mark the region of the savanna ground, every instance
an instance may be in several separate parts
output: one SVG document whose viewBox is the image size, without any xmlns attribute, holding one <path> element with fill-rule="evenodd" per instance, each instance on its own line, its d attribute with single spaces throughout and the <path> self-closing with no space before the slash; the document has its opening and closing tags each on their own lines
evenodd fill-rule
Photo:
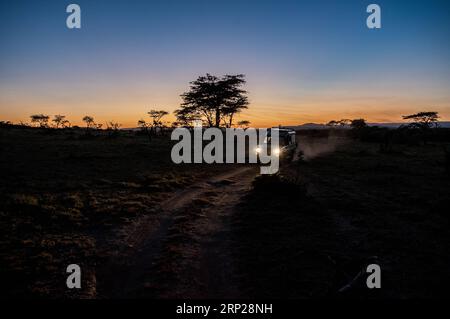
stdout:
<svg viewBox="0 0 450 319">
<path fill-rule="evenodd" d="M 83 131 L 12 128 L 0 128 L 0 201 L 0 273 L 2 285 L 1 295 L 5 297 L 82 298 L 119 298 L 123 297 L 178 298 L 268 297 L 277 298 L 383 298 L 448 297 L 450 280 L 450 243 L 448 210 L 450 183 L 445 167 L 446 161 L 442 142 L 409 145 L 396 143 L 388 152 L 381 152 L 378 144 L 362 142 L 344 135 L 303 133 L 297 137 L 305 159 L 291 163 L 284 163 L 279 176 L 258 176 L 258 167 L 233 165 L 174 165 L 170 158 L 171 143 L 168 136 L 149 139 L 131 132 L 122 132 L 116 137 L 101 132 L 88 137 Z M 382 289 L 370 292 L 365 286 L 365 276 L 357 276 L 368 263 L 379 263 L 382 269 Z M 66 289 L 66 267 L 73 262 L 82 268 L 82 290 Z"/>
</svg>

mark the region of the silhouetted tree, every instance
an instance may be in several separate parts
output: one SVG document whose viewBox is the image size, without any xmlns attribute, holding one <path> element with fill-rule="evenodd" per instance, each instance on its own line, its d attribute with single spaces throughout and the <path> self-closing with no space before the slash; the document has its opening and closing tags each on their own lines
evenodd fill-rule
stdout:
<svg viewBox="0 0 450 319">
<path fill-rule="evenodd" d="M 35 114 L 37 115 L 32 115 L 30 116 L 32 124 L 33 123 L 37 123 L 39 126 L 40 127 L 48 127 L 48 122 L 50 117 L 48 115 L 40 114 Z"/>
<path fill-rule="evenodd" d="M 112 121 L 106 123 L 107 129 L 108 130 L 118 131 L 120 129 L 121 125 L 122 124 Z"/>
<path fill-rule="evenodd" d="M 412 120 L 412 122 L 407 125 L 406 124 L 406 129 L 415 129 L 420 133 L 416 136 L 423 141 L 423 144 L 427 144 L 427 142 L 433 133 L 434 133 L 432 129 L 438 127 L 438 121 L 439 117 L 438 112 L 420 112 L 415 114 L 403 116 L 403 120 Z"/>
<path fill-rule="evenodd" d="M 223 87 L 224 97 L 225 102 L 221 110 L 221 115 L 226 127 L 232 127 L 233 123 L 233 119 L 234 115 L 240 112 L 244 109 L 247 109 L 249 104 L 248 97 L 246 96 L 247 92 L 239 88 L 246 83 L 243 75 L 226 75 L 222 80 L 221 86 Z M 217 120 L 217 113 L 216 115 L 216 122 Z"/>
<path fill-rule="evenodd" d="M 143 132 L 147 135 L 150 141 L 151 141 L 151 133 L 150 135 L 151 124 L 146 122 L 146 121 L 142 119 L 137 122 L 138 126 L 141 130 Z"/>
<path fill-rule="evenodd" d="M 204 75 L 206 76 L 201 76 L 196 80 L 190 83 L 191 85 L 190 90 L 181 95 L 183 102 L 180 109 L 175 112 L 178 121 L 182 122 L 191 117 L 198 117 L 198 115 L 206 119 L 208 126 L 212 126 L 219 127 L 222 120 L 228 127 L 232 126 L 234 115 L 243 109 L 247 108 L 249 104 L 246 91 L 240 88 L 246 83 L 242 74 L 236 75 L 226 75 L 220 78 L 209 74 Z"/>
<path fill-rule="evenodd" d="M 55 115 L 53 120 L 52 120 L 55 124 L 56 128 L 58 128 L 62 127 L 63 128 L 69 125 L 70 125 L 69 121 L 65 119 L 67 117 L 63 115 Z"/>
<path fill-rule="evenodd" d="M 162 118 L 167 115 L 169 114 L 169 113 L 163 110 L 150 110 L 152 111 L 148 112 L 149 116 L 153 119 L 152 120 L 151 128 L 154 134 L 156 134 L 156 129 L 159 128 L 162 132 L 163 125 Z"/>
<path fill-rule="evenodd" d="M 350 126 L 352 121 L 348 119 L 343 119 L 336 121 L 337 120 L 333 120 L 327 123 L 326 125 L 332 127 L 343 127 Z"/>
<path fill-rule="evenodd" d="M 339 125 L 344 127 L 346 126 L 350 126 L 352 124 L 352 120 L 348 119 L 342 119 L 338 121 L 338 123 Z"/>
<path fill-rule="evenodd" d="M 244 128 L 248 128 L 250 126 L 251 122 L 247 120 L 242 120 L 237 123 L 239 127 Z"/>
<path fill-rule="evenodd" d="M 202 116 L 198 111 L 193 108 L 189 107 L 185 107 L 174 111 L 174 115 L 176 116 L 177 120 L 178 121 L 174 122 L 180 126 L 192 127 L 194 121 L 199 120 L 201 120 Z"/>
<path fill-rule="evenodd" d="M 335 120 L 332 120 L 330 121 L 325 125 L 332 127 L 335 127 L 339 125 L 339 122 Z"/>
<path fill-rule="evenodd" d="M 94 118 L 91 116 L 84 116 L 82 120 L 86 123 L 86 128 L 88 129 L 93 128 L 95 127 Z"/>
<path fill-rule="evenodd" d="M 354 119 L 353 121 L 352 119 L 350 126 L 353 128 L 351 129 L 359 130 L 364 128 L 367 127 L 367 123 L 366 123 L 365 119 Z"/>
<path fill-rule="evenodd" d="M 429 129 L 437 126 L 437 122 L 439 118 L 438 112 L 420 112 L 415 114 L 403 116 L 404 121 L 405 120 L 412 120 L 414 121 L 408 125 L 412 128 Z"/>
<path fill-rule="evenodd" d="M 14 124 L 10 121 L 0 121 L 0 126 L 11 126 Z"/>
<path fill-rule="evenodd" d="M 115 136 L 119 135 L 119 132 L 121 125 L 122 124 L 112 121 L 106 123 L 106 129 L 108 132 L 110 136 Z"/>
<path fill-rule="evenodd" d="M 140 120 L 139 120 L 137 124 L 139 128 L 140 127 L 143 131 L 147 131 L 150 126 L 151 125 L 144 120 L 142 119 Z"/>
</svg>

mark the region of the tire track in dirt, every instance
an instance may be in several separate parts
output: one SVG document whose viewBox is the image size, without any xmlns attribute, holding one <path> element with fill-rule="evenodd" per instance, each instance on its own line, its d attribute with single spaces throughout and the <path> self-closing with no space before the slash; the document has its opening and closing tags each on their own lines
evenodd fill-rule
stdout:
<svg viewBox="0 0 450 319">
<path fill-rule="evenodd" d="M 247 166 L 238 168 L 193 185 L 187 189 L 179 191 L 160 203 L 161 212 L 157 218 L 149 216 L 137 221 L 124 230 L 127 234 L 123 250 L 117 254 L 119 260 L 112 260 L 107 277 L 109 282 L 102 290 L 107 297 L 202 298 L 200 297 L 218 298 L 235 297 L 239 295 L 236 273 L 231 255 L 232 243 L 230 236 L 230 218 L 236 205 L 249 188 L 257 172 L 257 168 Z"/>
</svg>

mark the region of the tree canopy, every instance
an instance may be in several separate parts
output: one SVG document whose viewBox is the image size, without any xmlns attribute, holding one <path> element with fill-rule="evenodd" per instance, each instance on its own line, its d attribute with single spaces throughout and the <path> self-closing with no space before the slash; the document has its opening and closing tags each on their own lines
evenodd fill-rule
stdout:
<svg viewBox="0 0 450 319">
<path fill-rule="evenodd" d="M 32 123 L 36 123 L 41 127 L 48 127 L 48 122 L 50 117 L 48 115 L 40 114 L 30 115 L 31 121 Z"/>
<path fill-rule="evenodd" d="M 221 124 L 227 127 L 231 127 L 233 123 L 233 118 L 235 114 L 248 107 L 247 91 L 240 88 L 246 83 L 245 76 L 241 74 L 235 75 L 225 75 L 221 77 L 214 76 L 210 74 L 206 74 L 205 76 L 201 76 L 191 83 L 190 90 L 181 95 L 183 102 L 180 109 L 174 112 L 179 122 L 184 123 L 194 120 L 201 119 L 205 119 L 208 126 L 212 126 L 219 127 Z"/>
<path fill-rule="evenodd" d="M 54 119 L 52 121 L 55 123 L 56 127 L 56 128 L 63 127 L 63 128 L 69 125 L 69 121 L 65 118 L 67 117 L 63 115 L 54 115 Z"/>
<path fill-rule="evenodd" d="M 95 125 L 94 118 L 91 116 L 85 115 L 87 116 L 84 116 L 82 120 L 86 123 L 86 127 L 89 128 L 93 127 Z"/>
<path fill-rule="evenodd" d="M 166 112 L 168 111 L 160 110 L 150 110 L 148 113 L 150 117 L 151 117 L 153 122 L 153 126 L 157 127 L 162 125 L 162 118 L 170 113 Z"/>
<path fill-rule="evenodd" d="M 420 128 L 424 128 L 427 129 L 432 127 L 433 125 L 437 125 L 437 122 L 439 118 L 438 112 L 420 112 L 415 114 L 403 116 L 404 121 L 405 120 L 412 120 L 411 126 Z"/>
<path fill-rule="evenodd" d="M 353 129 L 362 129 L 368 126 L 365 120 L 365 119 L 360 118 L 362 119 L 354 119 L 352 120 L 350 125 L 352 128 Z"/>
</svg>

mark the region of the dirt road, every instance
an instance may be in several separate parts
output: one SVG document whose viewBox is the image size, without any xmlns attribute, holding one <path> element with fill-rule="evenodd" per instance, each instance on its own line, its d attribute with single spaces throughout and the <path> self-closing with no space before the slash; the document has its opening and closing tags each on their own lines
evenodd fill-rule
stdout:
<svg viewBox="0 0 450 319">
<path fill-rule="evenodd" d="M 233 242 L 230 233 L 230 219 L 242 196 L 246 193 L 259 170 L 255 167 L 242 167 L 193 185 L 172 195 L 160 204 L 161 212 L 156 220 L 154 216 L 142 218 L 123 230 L 127 234 L 124 246 L 108 264 L 97 272 L 97 278 L 102 277 L 99 281 L 98 296 L 111 297 L 206 298 L 224 298 L 239 297 L 238 277 L 231 254 Z"/>
</svg>

